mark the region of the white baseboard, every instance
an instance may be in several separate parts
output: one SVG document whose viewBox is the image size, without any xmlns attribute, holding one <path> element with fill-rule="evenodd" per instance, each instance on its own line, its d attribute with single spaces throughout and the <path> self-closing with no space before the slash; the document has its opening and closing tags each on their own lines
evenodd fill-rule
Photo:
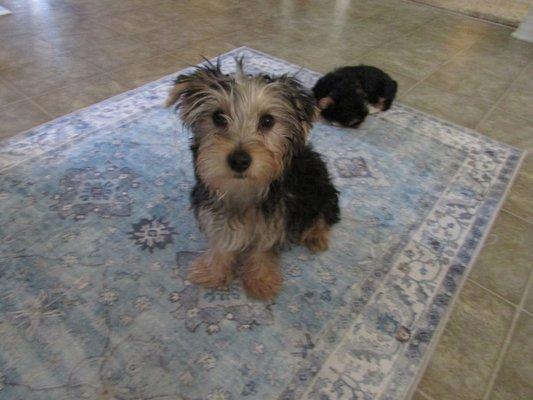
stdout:
<svg viewBox="0 0 533 400">
<path fill-rule="evenodd" d="M 5 15 L 7 15 L 12 14 L 10 13 L 12 12 L 7 9 L 1 6 L 0 7 L 0 16 Z"/>
</svg>

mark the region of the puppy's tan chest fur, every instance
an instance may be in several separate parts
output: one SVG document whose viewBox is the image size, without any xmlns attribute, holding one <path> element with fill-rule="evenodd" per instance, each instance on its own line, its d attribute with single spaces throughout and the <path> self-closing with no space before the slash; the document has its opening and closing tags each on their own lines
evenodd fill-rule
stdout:
<svg viewBox="0 0 533 400">
<path fill-rule="evenodd" d="M 200 228 L 208 237 L 211 244 L 216 245 L 217 248 L 232 252 L 242 252 L 251 249 L 261 251 L 265 251 L 277 246 L 282 245 L 286 240 L 285 227 L 282 209 L 277 209 L 266 218 L 259 208 L 251 207 L 241 212 L 235 213 L 231 213 L 204 208 L 199 209 L 198 217 Z"/>
</svg>

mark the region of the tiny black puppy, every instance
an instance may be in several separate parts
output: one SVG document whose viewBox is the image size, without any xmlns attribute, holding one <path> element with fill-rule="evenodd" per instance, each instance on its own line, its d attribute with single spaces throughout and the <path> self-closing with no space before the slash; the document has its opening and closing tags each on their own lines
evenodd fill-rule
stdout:
<svg viewBox="0 0 533 400">
<path fill-rule="evenodd" d="M 314 87 L 313 92 L 323 117 L 330 122 L 335 122 L 348 127 L 358 127 L 364 120 L 369 113 L 369 105 L 374 108 L 373 112 L 389 110 L 397 91 L 397 82 L 383 71 L 375 67 L 363 65 L 341 67 L 320 78 Z"/>
</svg>

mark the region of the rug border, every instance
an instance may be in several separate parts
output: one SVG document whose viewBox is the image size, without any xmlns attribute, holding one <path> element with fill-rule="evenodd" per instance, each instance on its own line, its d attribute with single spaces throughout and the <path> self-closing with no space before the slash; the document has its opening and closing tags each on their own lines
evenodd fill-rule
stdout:
<svg viewBox="0 0 533 400">
<path fill-rule="evenodd" d="M 472 268 L 483 248 L 486 240 L 488 236 L 491 232 L 494 224 L 501 212 L 506 199 L 518 175 L 528 151 L 521 151 L 520 156 L 514 167 L 514 170 L 499 200 L 494 212 L 486 226 L 485 230 L 476 247 L 460 279 L 460 283 L 452 295 L 450 303 L 441 317 L 431 338 L 428 347 L 425 351 L 419 366 L 418 371 L 410 385 L 404 392 L 404 398 L 408 400 L 412 400 L 418 388 L 418 386 L 428 367 L 430 361 L 433 355 L 450 318 L 460 294 L 467 281 Z"/>
</svg>

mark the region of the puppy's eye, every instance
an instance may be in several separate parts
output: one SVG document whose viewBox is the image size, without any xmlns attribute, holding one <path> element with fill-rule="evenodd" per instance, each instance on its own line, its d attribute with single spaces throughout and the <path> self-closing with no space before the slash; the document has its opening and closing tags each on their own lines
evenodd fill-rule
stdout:
<svg viewBox="0 0 533 400">
<path fill-rule="evenodd" d="M 275 124 L 275 120 L 273 116 L 269 114 L 265 114 L 260 117 L 258 126 L 260 130 L 267 130 L 271 129 L 274 125 Z"/>
<path fill-rule="evenodd" d="M 212 120 L 215 126 L 222 128 L 227 126 L 228 123 L 226 118 L 224 114 L 221 110 L 216 110 L 212 115 Z"/>
</svg>

